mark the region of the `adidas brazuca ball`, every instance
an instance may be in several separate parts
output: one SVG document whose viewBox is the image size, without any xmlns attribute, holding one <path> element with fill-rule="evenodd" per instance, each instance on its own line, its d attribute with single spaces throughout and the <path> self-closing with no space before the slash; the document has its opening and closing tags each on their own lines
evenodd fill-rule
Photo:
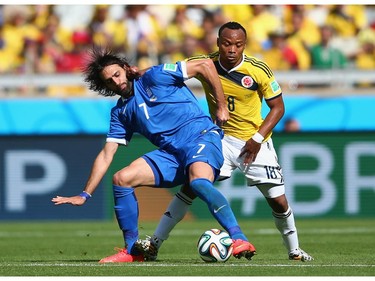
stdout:
<svg viewBox="0 0 375 281">
<path fill-rule="evenodd" d="M 217 229 L 211 229 L 204 232 L 200 237 L 197 244 L 198 252 L 201 258 L 206 262 L 225 262 L 229 259 L 231 255 L 233 250 L 233 245 L 232 247 L 233 242 L 229 235 L 226 231 Z"/>
</svg>

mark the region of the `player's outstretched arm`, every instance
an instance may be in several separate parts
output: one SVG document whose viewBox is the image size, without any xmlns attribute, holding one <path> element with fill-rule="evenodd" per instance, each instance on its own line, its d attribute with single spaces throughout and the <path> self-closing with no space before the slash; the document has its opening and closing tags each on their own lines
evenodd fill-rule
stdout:
<svg viewBox="0 0 375 281">
<path fill-rule="evenodd" d="M 89 178 L 83 191 L 78 195 L 70 197 L 56 196 L 51 201 L 56 205 L 67 204 L 71 204 L 77 206 L 83 205 L 91 196 L 95 191 L 97 187 L 107 171 L 119 146 L 117 143 L 107 142 L 96 158 L 93 164 L 90 174 Z"/>
</svg>

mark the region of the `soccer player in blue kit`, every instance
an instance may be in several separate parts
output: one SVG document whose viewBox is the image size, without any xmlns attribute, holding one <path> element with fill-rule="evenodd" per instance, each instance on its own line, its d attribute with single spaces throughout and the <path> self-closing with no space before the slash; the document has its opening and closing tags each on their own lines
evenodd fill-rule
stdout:
<svg viewBox="0 0 375 281">
<path fill-rule="evenodd" d="M 94 49 L 87 65 L 83 71 L 85 81 L 90 89 L 104 96 L 121 96 L 111 111 L 110 126 L 105 145 L 96 157 L 83 192 L 76 196 L 68 197 L 57 196 L 51 199 L 55 205 L 65 204 L 82 205 L 90 198 L 107 171 L 119 146 L 128 145 L 134 133 L 140 133 L 159 148 L 147 153 L 113 175 L 114 209 L 119 226 L 123 233 L 125 247 L 115 254 L 100 260 L 101 263 L 144 261 L 144 256 L 133 246 L 138 238 L 138 203 L 133 189 L 141 186 L 170 188 L 188 182 L 192 191 L 206 203 L 211 213 L 222 227 L 228 232 L 234 241 L 233 256 L 239 258 L 243 257 L 250 259 L 255 253 L 255 248 L 248 240 L 241 230 L 226 198 L 213 186 L 223 162 L 221 139 L 224 134 L 218 125 L 227 121 L 229 114 L 225 103 L 223 90 L 212 60 L 208 59 L 196 60 L 187 62 L 183 61 L 172 64 L 163 64 L 141 71 L 129 65 L 126 59 L 107 50 Z M 217 102 L 217 125 L 204 113 L 195 97 L 183 81 L 196 76 L 202 77 L 211 86 Z"/>
</svg>

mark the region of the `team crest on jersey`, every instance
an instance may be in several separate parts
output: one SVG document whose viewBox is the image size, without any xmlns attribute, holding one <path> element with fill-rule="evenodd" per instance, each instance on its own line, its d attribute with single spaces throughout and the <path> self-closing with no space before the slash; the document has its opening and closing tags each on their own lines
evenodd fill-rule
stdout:
<svg viewBox="0 0 375 281">
<path fill-rule="evenodd" d="M 175 64 L 164 64 L 163 69 L 163 70 L 176 72 L 177 68 L 177 65 Z"/>
<path fill-rule="evenodd" d="M 250 88 L 254 83 L 253 79 L 249 76 L 244 76 L 241 80 L 241 82 L 242 86 L 246 88 Z"/>
</svg>

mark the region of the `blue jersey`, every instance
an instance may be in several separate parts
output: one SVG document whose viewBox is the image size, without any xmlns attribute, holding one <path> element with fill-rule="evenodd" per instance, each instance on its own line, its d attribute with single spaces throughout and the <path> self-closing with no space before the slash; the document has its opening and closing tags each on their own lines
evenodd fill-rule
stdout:
<svg viewBox="0 0 375 281">
<path fill-rule="evenodd" d="M 133 133 L 140 133 L 152 142 L 155 146 L 169 150 L 168 148 L 180 148 L 203 131 L 220 130 L 204 112 L 201 108 L 196 98 L 184 82 L 187 78 L 186 62 L 178 62 L 175 64 L 164 64 L 152 67 L 147 71 L 138 79 L 134 80 L 133 89 L 134 95 L 127 99 L 120 98 L 111 112 L 110 129 L 107 135 L 107 141 L 115 142 L 126 145 L 131 140 Z"/>
</svg>

